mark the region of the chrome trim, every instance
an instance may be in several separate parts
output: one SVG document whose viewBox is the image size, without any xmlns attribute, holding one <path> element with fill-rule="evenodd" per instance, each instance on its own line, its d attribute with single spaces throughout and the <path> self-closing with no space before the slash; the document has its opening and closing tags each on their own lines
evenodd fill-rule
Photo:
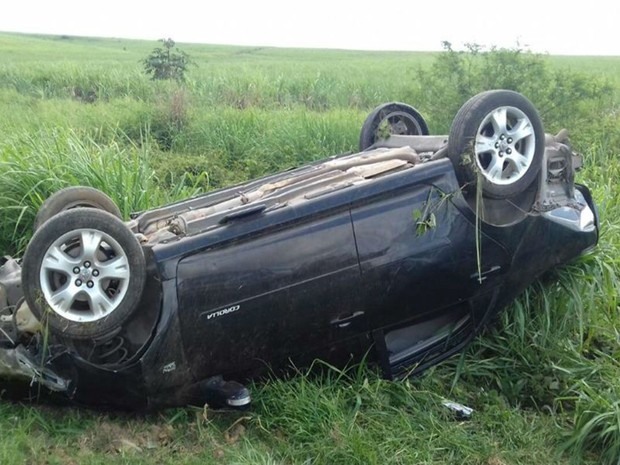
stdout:
<svg viewBox="0 0 620 465">
<path fill-rule="evenodd" d="M 230 398 L 226 399 L 227 406 L 228 405 L 232 407 L 241 407 L 247 405 L 251 402 L 251 396 L 249 395 L 238 399 L 232 398 Z"/>
</svg>

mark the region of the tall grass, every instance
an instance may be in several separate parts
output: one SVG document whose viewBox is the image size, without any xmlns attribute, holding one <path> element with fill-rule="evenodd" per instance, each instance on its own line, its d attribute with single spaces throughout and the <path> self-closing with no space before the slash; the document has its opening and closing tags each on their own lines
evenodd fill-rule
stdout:
<svg viewBox="0 0 620 465">
<path fill-rule="evenodd" d="M 179 175 L 179 183 L 169 183 L 168 189 L 161 189 L 150 161 L 148 141 L 139 147 L 111 141 L 104 145 L 96 142 L 88 136 L 80 136 L 69 129 L 41 129 L 38 133 L 16 135 L 0 144 L 0 210 L 2 214 L 0 225 L 0 250 L 2 254 L 18 254 L 23 251 L 32 233 L 31 228 L 37 211 L 44 200 L 54 192 L 64 187 L 74 185 L 88 185 L 108 193 L 126 217 L 132 212 L 163 204 L 170 201 L 194 195 L 197 191 L 194 185 L 200 181 L 199 175 L 187 183 L 188 174 Z"/>
<path fill-rule="evenodd" d="M 20 94 L 42 99 L 61 98 L 72 98 L 90 103 L 100 99 L 107 100 L 113 97 L 119 98 L 130 96 L 140 99 L 148 98 L 153 95 L 153 90 L 147 78 L 138 68 L 120 70 L 114 67 L 106 66 L 89 66 L 85 67 L 61 62 L 47 65 L 43 68 L 31 66 L 14 66 L 5 65 L 0 68 L 0 83 L 3 88 L 16 90 Z"/>
</svg>

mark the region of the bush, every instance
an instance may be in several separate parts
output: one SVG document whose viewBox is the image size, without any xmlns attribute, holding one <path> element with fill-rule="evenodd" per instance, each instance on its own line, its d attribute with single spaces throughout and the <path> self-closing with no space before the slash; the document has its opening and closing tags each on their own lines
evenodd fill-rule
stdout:
<svg viewBox="0 0 620 465">
<path fill-rule="evenodd" d="M 599 106 L 615 91 L 609 82 L 590 76 L 550 66 L 543 56 L 518 48 L 509 49 L 493 47 L 486 52 L 481 45 L 467 43 L 465 51 L 455 51 L 449 42 L 443 42 L 444 52 L 439 54 L 430 68 L 418 70 L 416 79 L 419 83 L 419 95 L 412 100 L 430 116 L 429 121 L 435 132 L 447 133 L 454 116 L 463 103 L 477 93 L 491 89 L 505 89 L 517 91 L 528 97 L 537 108 L 544 122 L 547 132 L 555 132 L 564 127 L 579 128 L 597 119 Z"/>
<path fill-rule="evenodd" d="M 146 74 L 150 76 L 153 80 L 170 80 L 183 81 L 185 78 L 185 74 L 189 66 L 192 62 L 188 54 L 179 49 L 173 50 L 176 44 L 171 38 L 166 39 L 160 39 L 164 47 L 156 47 L 143 62 L 144 67 Z"/>
<path fill-rule="evenodd" d="M 161 150 L 167 151 L 171 150 L 176 139 L 182 132 L 189 122 L 190 117 L 189 112 L 189 97 L 187 91 L 179 86 L 161 93 L 156 97 L 153 114 L 150 123 L 150 134 L 157 142 Z"/>
</svg>

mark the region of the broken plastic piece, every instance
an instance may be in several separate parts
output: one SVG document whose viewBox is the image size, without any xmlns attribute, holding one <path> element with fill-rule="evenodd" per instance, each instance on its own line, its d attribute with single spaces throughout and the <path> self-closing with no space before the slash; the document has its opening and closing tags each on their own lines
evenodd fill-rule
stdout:
<svg viewBox="0 0 620 465">
<path fill-rule="evenodd" d="M 442 405 L 446 407 L 455 413 L 458 419 L 469 420 L 471 417 L 474 411 L 473 409 L 462 404 L 453 401 L 443 400 Z"/>
</svg>

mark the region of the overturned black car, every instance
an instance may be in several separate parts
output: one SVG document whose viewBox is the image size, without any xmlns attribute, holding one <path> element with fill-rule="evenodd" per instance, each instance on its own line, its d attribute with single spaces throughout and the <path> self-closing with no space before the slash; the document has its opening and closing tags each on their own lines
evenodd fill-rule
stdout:
<svg viewBox="0 0 620 465">
<path fill-rule="evenodd" d="M 271 369 L 308 363 L 317 358 L 341 365 L 363 355 L 377 363 L 386 378 L 404 377 L 420 371 L 462 349 L 493 316 L 542 273 L 583 253 L 597 244 L 598 231 L 597 213 L 588 189 L 573 182 L 580 160 L 570 147 L 565 131 L 555 136 L 545 135 L 538 113 L 526 98 L 512 91 L 497 90 L 482 93 L 467 101 L 455 117 L 449 136 L 430 136 L 422 116 L 412 107 L 397 103 L 384 104 L 370 114 L 362 129 L 360 153 L 339 156 L 138 214 L 124 223 L 116 206 L 105 194 L 89 188 L 68 188 L 48 198 L 38 213 L 34 235 L 21 261 L 5 258 L 0 269 L 0 383 L 37 384 L 79 403 L 135 409 L 208 402 L 212 406 L 244 407 L 250 402 L 249 392 L 239 382 Z"/>
</svg>

